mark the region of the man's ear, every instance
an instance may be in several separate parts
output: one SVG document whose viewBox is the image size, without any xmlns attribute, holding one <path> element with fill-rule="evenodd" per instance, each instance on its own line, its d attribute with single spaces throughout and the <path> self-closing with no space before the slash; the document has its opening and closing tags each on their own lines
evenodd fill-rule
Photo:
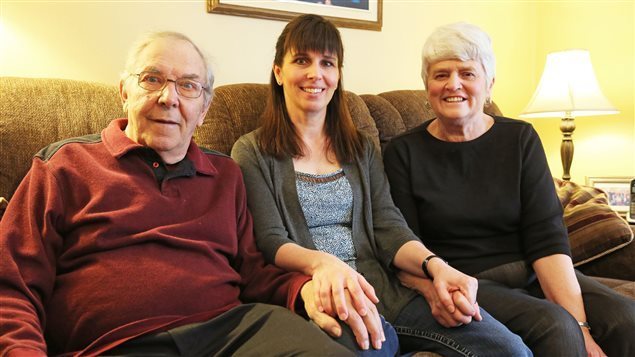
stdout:
<svg viewBox="0 0 635 357">
<path fill-rule="evenodd" d="M 119 89 L 120 99 L 125 112 L 127 112 L 126 108 L 126 104 L 128 96 L 127 90 L 125 84 L 125 79 L 121 79 L 119 83 Z"/>
<path fill-rule="evenodd" d="M 207 102 L 207 104 L 203 106 L 199 117 L 197 123 L 197 127 L 200 127 L 203 123 L 207 113 L 211 105 L 212 100 L 210 99 L 209 101 L 205 100 L 204 102 Z"/>
</svg>

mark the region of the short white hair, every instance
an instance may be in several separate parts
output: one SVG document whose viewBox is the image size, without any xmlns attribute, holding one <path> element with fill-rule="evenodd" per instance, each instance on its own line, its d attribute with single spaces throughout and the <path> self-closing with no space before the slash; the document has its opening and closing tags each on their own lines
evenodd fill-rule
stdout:
<svg viewBox="0 0 635 357">
<path fill-rule="evenodd" d="M 168 38 L 185 41 L 191 44 L 197 52 L 204 63 L 206 75 L 206 81 L 204 93 L 206 102 L 204 103 L 209 104 L 213 96 L 213 92 L 214 76 L 211 64 L 203 51 L 187 36 L 178 32 L 166 31 L 148 32 L 135 42 L 130 49 L 125 64 L 125 70 L 121 75 L 121 80 L 124 81 L 135 71 L 135 67 L 139 56 L 144 49 L 156 40 Z"/>
<path fill-rule="evenodd" d="M 458 60 L 465 61 L 472 60 L 478 62 L 483 66 L 486 76 L 486 83 L 489 88 L 495 76 L 495 58 L 492 46 L 492 42 L 488 34 L 475 25 L 463 22 L 459 22 L 439 27 L 433 31 L 424 44 L 422 52 L 422 64 L 421 75 L 425 87 L 428 74 L 429 65 L 446 60 Z"/>
</svg>

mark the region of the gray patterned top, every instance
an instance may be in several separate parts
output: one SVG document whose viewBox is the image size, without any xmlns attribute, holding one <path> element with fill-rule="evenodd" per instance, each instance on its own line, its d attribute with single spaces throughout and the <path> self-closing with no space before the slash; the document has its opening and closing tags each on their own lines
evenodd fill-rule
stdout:
<svg viewBox="0 0 635 357">
<path fill-rule="evenodd" d="M 296 187 L 298 194 L 298 198 L 314 243 L 318 250 L 334 255 L 356 270 L 356 254 L 352 239 L 352 224 L 353 196 L 350 184 L 346 178 L 342 169 L 331 173 L 318 175 L 296 172 Z"/>
</svg>

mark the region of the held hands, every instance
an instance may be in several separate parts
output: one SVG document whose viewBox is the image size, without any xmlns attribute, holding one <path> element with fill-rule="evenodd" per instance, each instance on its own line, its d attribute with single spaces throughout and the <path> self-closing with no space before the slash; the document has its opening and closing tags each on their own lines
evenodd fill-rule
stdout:
<svg viewBox="0 0 635 357">
<path fill-rule="evenodd" d="M 350 313 L 350 307 L 352 306 L 360 316 L 365 316 L 371 308 L 375 308 L 374 304 L 379 302 L 373 287 L 366 280 L 363 276 L 345 263 L 336 257 L 327 253 L 322 253 L 320 259 L 316 260 L 316 264 L 313 269 L 314 300 L 319 311 L 325 312 L 329 315 L 333 316 L 337 315 L 341 321 L 346 321 Z"/>
<path fill-rule="evenodd" d="M 439 259 L 435 259 L 433 267 L 428 269 L 434 269 L 432 272 L 434 278 L 432 282 L 438 295 L 442 303 L 450 313 L 454 313 L 455 307 L 467 309 L 468 310 L 460 310 L 464 313 L 468 313 L 473 316 L 478 315 L 477 321 L 481 321 L 480 311 L 477 306 L 476 298 L 478 287 L 478 281 L 474 278 L 463 273 L 455 269 L 446 263 Z M 464 299 L 457 299 L 461 304 L 457 305 L 457 300 L 449 295 L 457 291 L 460 292 Z"/>
<path fill-rule="evenodd" d="M 436 321 L 443 326 L 449 328 L 458 326 L 470 323 L 473 319 L 480 322 L 482 319 L 476 298 L 477 283 L 476 279 L 470 277 L 454 269 L 447 265 L 444 265 L 453 270 L 446 274 L 436 271 L 434 282 L 429 279 L 425 279 L 402 271 L 398 273 L 398 277 L 403 285 L 416 291 L 424 297 L 430 306 L 432 314 Z M 449 283 L 454 281 L 459 282 L 453 284 Z"/>
<path fill-rule="evenodd" d="M 342 319 L 352 330 L 361 349 L 365 350 L 370 347 L 370 341 L 375 349 L 381 349 L 382 344 L 385 340 L 385 337 L 380 317 L 376 307 L 367 297 L 363 296 L 365 306 L 367 306 L 365 315 L 358 314 L 356 309 L 352 305 L 352 298 L 347 289 L 342 292 L 344 296 L 345 306 L 349 312 L 346 319 Z M 317 295 L 313 280 L 306 283 L 302 288 L 300 293 L 304 301 L 306 311 L 310 319 L 316 323 L 321 328 L 333 337 L 340 337 L 342 333 L 341 327 L 335 318 L 328 314 L 318 308 L 318 302 L 315 298 Z M 328 310 L 335 311 L 334 307 L 330 306 Z"/>
</svg>

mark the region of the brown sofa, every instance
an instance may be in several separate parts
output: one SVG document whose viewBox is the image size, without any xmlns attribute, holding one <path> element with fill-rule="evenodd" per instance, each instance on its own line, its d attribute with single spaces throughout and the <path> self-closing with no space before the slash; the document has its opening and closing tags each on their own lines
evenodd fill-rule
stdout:
<svg viewBox="0 0 635 357">
<path fill-rule="evenodd" d="M 73 80 L 0 77 L 0 196 L 9 200 L 20 181 L 29 168 L 32 156 L 41 148 L 48 144 L 65 138 L 99 132 L 114 118 L 123 116 L 116 85 L 106 85 Z M 214 99 L 204 124 L 195 134 L 195 140 L 199 145 L 228 154 L 235 140 L 258 126 L 259 116 L 264 107 L 267 93 L 267 84 L 234 84 L 217 87 Z M 434 116 L 426 104 L 425 93 L 421 90 L 397 90 L 374 95 L 357 95 L 348 91 L 347 97 L 353 117 L 358 127 L 376 138 L 376 143 L 383 146 L 392 137 Z M 617 291 L 635 298 L 635 244 L 629 244 L 627 239 L 618 246 L 610 247 L 578 267 L 582 272 L 600 277 L 603 282 Z M 487 110 L 500 115 L 499 109 L 494 104 Z M 606 239 L 598 232 L 597 241 L 602 242 Z"/>
</svg>

